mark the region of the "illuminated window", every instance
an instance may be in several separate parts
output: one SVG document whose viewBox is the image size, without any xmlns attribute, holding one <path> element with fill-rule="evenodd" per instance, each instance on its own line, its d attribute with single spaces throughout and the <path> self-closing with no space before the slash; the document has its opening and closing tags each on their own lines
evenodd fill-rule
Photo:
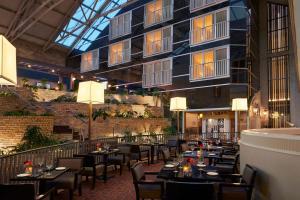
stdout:
<svg viewBox="0 0 300 200">
<path fill-rule="evenodd" d="M 229 36 L 229 31 L 228 14 L 227 10 L 228 9 L 224 10 L 198 17 L 192 19 L 191 24 L 191 44 L 194 45 L 213 40 L 224 38 Z"/>
<path fill-rule="evenodd" d="M 193 12 L 197 10 L 205 8 L 209 6 L 211 6 L 225 1 L 227 0 L 190 0 L 190 11 Z"/>
<path fill-rule="evenodd" d="M 168 52 L 172 50 L 172 28 L 171 26 L 169 27 L 162 28 L 151 32 L 146 33 L 144 41 L 144 57 L 163 53 Z"/>
<path fill-rule="evenodd" d="M 221 77 L 227 77 L 229 74 L 229 56 L 228 49 L 227 47 L 225 48 L 221 48 L 204 51 L 198 52 L 193 53 L 191 57 L 192 65 L 190 68 L 190 80 L 199 80 L 212 78 Z"/>
<path fill-rule="evenodd" d="M 99 53 L 98 49 L 81 54 L 81 61 L 80 72 L 82 73 L 91 71 L 100 69 L 99 68 Z"/>
<path fill-rule="evenodd" d="M 109 34 L 111 40 L 112 39 L 132 33 L 131 32 L 131 11 L 129 11 L 110 20 L 110 30 Z"/>
<path fill-rule="evenodd" d="M 154 87 L 158 86 L 169 85 L 172 83 L 172 62 L 171 58 L 167 58 L 169 59 L 160 60 L 144 64 L 143 67 L 143 87 L 146 88 Z"/>
<path fill-rule="evenodd" d="M 131 52 L 130 53 L 131 40 L 129 39 L 130 40 L 126 40 L 110 45 L 109 50 L 109 64 L 110 66 L 118 64 L 121 64 L 127 62 L 131 61 L 130 60 L 130 56 Z"/>
<path fill-rule="evenodd" d="M 173 17 L 173 0 L 155 0 L 145 5 L 145 26 L 148 26 L 172 19 Z"/>
</svg>

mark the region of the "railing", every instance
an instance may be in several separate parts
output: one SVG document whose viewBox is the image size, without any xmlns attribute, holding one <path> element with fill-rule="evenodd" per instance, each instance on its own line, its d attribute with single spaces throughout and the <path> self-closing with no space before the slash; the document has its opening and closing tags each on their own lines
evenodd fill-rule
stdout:
<svg viewBox="0 0 300 200">
<path fill-rule="evenodd" d="M 79 142 L 78 141 L 61 144 L 30 150 L 8 155 L 0 156 L 0 184 L 5 183 L 9 183 L 11 178 L 15 176 L 15 175 L 24 171 L 24 162 L 29 160 L 34 162 L 32 163 L 36 166 L 36 162 L 35 158 L 44 157 L 42 158 L 52 159 L 54 163 L 57 158 L 68 158 L 73 157 L 74 154 L 83 153 L 87 153 L 96 150 L 97 143 L 106 144 L 113 146 L 120 144 L 124 144 L 136 142 L 140 143 L 142 142 L 153 141 L 166 144 L 169 137 L 176 138 L 180 136 L 176 135 L 156 134 L 158 135 L 141 135 L 122 137 L 115 137 L 101 138 L 89 141 Z M 220 139 L 226 141 L 233 141 L 239 138 L 239 134 L 231 133 L 203 133 L 197 138 L 204 141 L 211 140 Z M 140 148 L 148 148 L 147 146 L 143 146 Z M 96 158 L 101 160 L 103 158 Z"/>
<path fill-rule="evenodd" d="M 166 52 L 171 51 L 172 47 L 172 39 L 171 37 L 167 37 L 160 40 L 152 41 L 148 43 L 146 43 L 146 50 L 145 55 L 148 56 L 152 55 Z"/>
<path fill-rule="evenodd" d="M 110 60 L 109 64 L 112 65 L 119 64 L 127 62 L 131 61 L 130 60 L 130 54 L 131 50 L 129 49 L 124 49 L 126 50 L 112 52 L 110 55 Z"/>
<path fill-rule="evenodd" d="M 172 83 L 172 71 L 170 70 L 163 70 L 161 71 L 155 72 L 153 73 L 143 74 L 143 86 L 144 88 L 149 87 L 157 86 L 162 85 L 167 85 Z"/>
<path fill-rule="evenodd" d="M 210 5 L 218 3 L 223 1 L 225 0 L 190 0 L 190 9 L 191 11 L 203 8 Z"/>
<path fill-rule="evenodd" d="M 168 5 L 170 6 L 166 6 L 161 9 L 156 10 L 151 12 L 148 12 L 146 9 L 145 20 L 145 26 L 149 26 L 155 24 L 171 19 L 173 16 L 173 5 Z"/>
<path fill-rule="evenodd" d="M 221 60 L 217 60 L 216 62 L 212 62 L 196 65 L 190 66 L 190 80 L 197 80 L 213 78 L 220 77 L 224 77 L 229 75 L 229 61 L 228 59 L 225 59 Z"/>
<path fill-rule="evenodd" d="M 223 22 L 219 22 L 210 26 L 208 26 L 198 29 L 200 28 L 194 28 L 194 29 L 191 33 L 191 43 L 193 44 L 197 44 L 212 40 L 214 40 L 226 37 L 229 35 L 228 26 L 229 22 L 225 21 L 221 21 Z"/>
</svg>

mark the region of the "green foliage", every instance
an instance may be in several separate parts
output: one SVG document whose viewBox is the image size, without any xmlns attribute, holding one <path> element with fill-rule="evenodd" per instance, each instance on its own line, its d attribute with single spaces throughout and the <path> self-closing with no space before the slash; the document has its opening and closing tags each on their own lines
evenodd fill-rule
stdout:
<svg viewBox="0 0 300 200">
<path fill-rule="evenodd" d="M 77 113 L 73 116 L 76 118 L 83 119 L 88 118 L 88 116 L 82 113 Z"/>
<path fill-rule="evenodd" d="M 37 126 L 28 126 L 20 144 L 19 143 L 15 149 L 16 152 L 25 151 L 31 149 L 47 146 L 54 145 L 59 143 L 58 141 L 48 136 L 41 133 L 41 128 Z"/>
<path fill-rule="evenodd" d="M 26 78 L 24 78 L 23 77 L 22 82 L 23 87 L 28 87 L 29 86 L 28 82 L 30 81 Z"/>
<path fill-rule="evenodd" d="M 41 78 L 41 88 L 43 89 L 47 89 L 46 85 L 48 82 L 48 80 L 43 78 L 42 80 Z"/>
<path fill-rule="evenodd" d="M 13 111 L 8 111 L 4 113 L 4 116 L 34 116 L 37 114 L 33 113 L 29 112 L 30 111 L 22 110 L 17 110 Z"/>
<path fill-rule="evenodd" d="M 122 113 L 122 117 L 125 118 L 135 118 L 136 117 L 138 113 L 135 111 L 126 111 Z"/>
<path fill-rule="evenodd" d="M 58 97 L 57 98 L 52 100 L 52 102 L 76 102 L 77 98 L 76 96 L 64 95 L 62 95 Z"/>
<path fill-rule="evenodd" d="M 135 93 L 136 95 L 140 95 L 144 97 L 147 93 L 145 89 L 141 88 L 140 88 L 138 89 L 137 89 Z"/>
<path fill-rule="evenodd" d="M 10 92 L 4 91 L 0 91 L 0 97 L 9 97 L 14 96 L 16 95 Z"/>
<path fill-rule="evenodd" d="M 176 132 L 176 128 L 172 126 L 168 126 L 166 127 L 162 129 L 164 130 L 162 130 L 164 134 L 171 135 L 175 134 Z"/>
<path fill-rule="evenodd" d="M 144 118 L 153 118 L 154 117 L 151 111 L 147 108 L 144 110 Z"/>
<path fill-rule="evenodd" d="M 112 99 L 110 103 L 113 104 L 119 105 L 120 103 L 120 101 L 116 99 Z"/>
<path fill-rule="evenodd" d="M 64 84 L 62 83 L 58 83 L 58 85 L 57 85 L 59 90 L 62 91 L 64 88 Z"/>
<path fill-rule="evenodd" d="M 133 142 L 134 140 L 134 136 L 132 135 L 132 131 L 127 127 L 123 130 L 122 134 L 124 138 L 125 142 Z"/>
<path fill-rule="evenodd" d="M 105 109 L 99 109 L 95 111 L 94 111 L 92 115 L 93 120 L 95 121 L 98 117 L 102 117 L 103 120 L 106 120 L 107 117 L 109 117 L 109 115 Z"/>
</svg>

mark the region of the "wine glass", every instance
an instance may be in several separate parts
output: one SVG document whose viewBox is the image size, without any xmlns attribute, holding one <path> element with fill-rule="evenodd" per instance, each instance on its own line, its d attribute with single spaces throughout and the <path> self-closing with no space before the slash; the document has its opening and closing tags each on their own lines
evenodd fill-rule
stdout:
<svg viewBox="0 0 300 200">
<path fill-rule="evenodd" d="M 36 158 L 36 161 L 39 167 L 38 171 L 39 173 L 43 171 L 42 167 L 43 167 L 44 162 L 44 158 L 40 156 Z"/>
<path fill-rule="evenodd" d="M 51 175 L 51 170 L 53 166 L 53 162 L 52 159 L 47 159 L 46 162 L 46 166 L 48 173 L 47 171 L 47 175 Z"/>
</svg>

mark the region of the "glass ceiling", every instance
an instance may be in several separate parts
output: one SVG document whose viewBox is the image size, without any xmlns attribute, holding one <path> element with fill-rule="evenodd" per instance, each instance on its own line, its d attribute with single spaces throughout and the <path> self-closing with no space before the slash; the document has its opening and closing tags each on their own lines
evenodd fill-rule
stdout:
<svg viewBox="0 0 300 200">
<path fill-rule="evenodd" d="M 96 13 L 102 12 L 102 13 L 110 10 L 122 4 L 127 2 L 127 0 L 112 0 L 103 8 L 106 0 L 83 0 L 81 4 L 77 9 L 74 14 L 55 40 L 55 42 L 61 45 L 65 46 L 69 48 L 73 48 L 84 52 L 109 24 L 109 20 L 115 16 L 119 11 L 120 9 L 109 13 L 106 15 L 99 18 L 95 20 L 91 26 L 86 30 L 87 26 L 85 23 L 96 15 Z"/>
</svg>

